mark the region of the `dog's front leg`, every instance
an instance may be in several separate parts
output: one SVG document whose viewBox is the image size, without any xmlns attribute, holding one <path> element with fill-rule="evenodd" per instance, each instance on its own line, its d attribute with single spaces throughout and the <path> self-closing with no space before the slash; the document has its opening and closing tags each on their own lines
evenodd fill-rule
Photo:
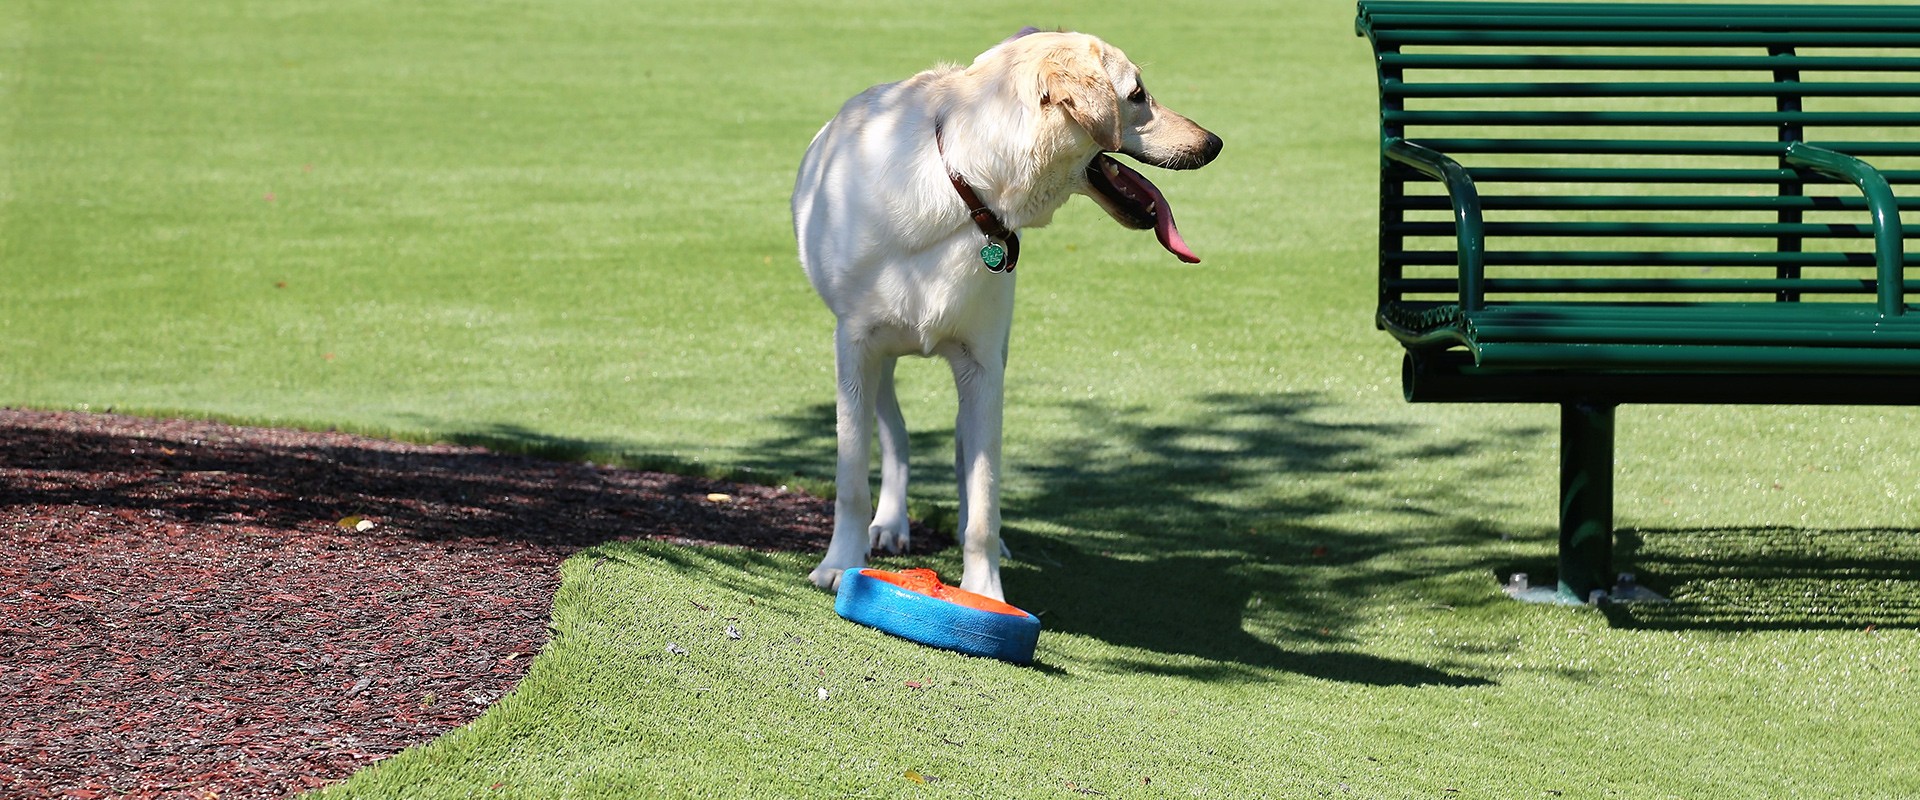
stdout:
<svg viewBox="0 0 1920 800">
<path fill-rule="evenodd" d="M 836 590 L 843 571 L 865 565 L 870 544 L 869 525 L 873 512 L 870 483 L 870 450 L 876 411 L 875 398 L 883 376 L 882 359 L 870 351 L 865 342 L 854 339 L 844 324 L 836 328 L 837 418 L 836 426 L 838 445 L 834 531 L 826 554 L 809 578 L 818 588 Z"/>
<path fill-rule="evenodd" d="M 907 552 L 910 543 L 910 531 L 907 497 L 909 478 L 909 450 L 908 433 L 897 397 L 894 378 L 897 359 L 884 359 L 875 393 L 881 461 L 881 487 L 873 522 L 869 529 L 871 549 L 896 554 Z"/>
<path fill-rule="evenodd" d="M 963 569 L 961 588 L 997 599 L 1005 599 L 999 573 L 1000 537 L 999 480 L 1001 458 L 1005 360 L 1003 348 L 997 345 L 986 351 L 964 346 L 953 348 L 948 355 L 958 391 L 958 412 L 956 422 L 956 470 L 959 482 Z"/>
</svg>

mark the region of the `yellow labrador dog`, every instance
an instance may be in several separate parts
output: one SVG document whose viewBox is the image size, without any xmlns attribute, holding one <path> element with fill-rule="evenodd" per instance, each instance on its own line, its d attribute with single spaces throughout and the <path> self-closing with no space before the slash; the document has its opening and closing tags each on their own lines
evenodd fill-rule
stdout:
<svg viewBox="0 0 1920 800">
<path fill-rule="evenodd" d="M 835 589 L 844 570 L 863 566 L 872 548 L 900 552 L 907 546 L 908 437 L 893 385 L 895 363 L 901 355 L 942 356 L 951 366 L 959 397 L 956 436 L 964 589 L 1001 599 L 999 490 L 1004 376 L 1022 229 L 1042 227 L 1073 194 L 1089 195 L 1125 227 L 1154 230 L 1161 245 L 1183 261 L 1199 261 L 1182 240 L 1164 196 L 1147 179 L 1106 154 L 1115 151 L 1164 169 L 1193 169 L 1209 164 L 1221 150 L 1222 139 L 1159 104 L 1143 86 L 1139 69 L 1118 49 L 1091 35 L 1027 29 L 982 54 L 968 67 L 939 66 L 901 82 L 873 87 L 855 97 L 815 136 L 802 162 L 791 203 L 801 261 L 811 283 L 836 317 L 838 464 L 834 531 L 826 555 L 809 578 L 821 588 Z M 869 452 L 877 418 L 882 464 L 878 506 L 871 497 Z"/>
</svg>

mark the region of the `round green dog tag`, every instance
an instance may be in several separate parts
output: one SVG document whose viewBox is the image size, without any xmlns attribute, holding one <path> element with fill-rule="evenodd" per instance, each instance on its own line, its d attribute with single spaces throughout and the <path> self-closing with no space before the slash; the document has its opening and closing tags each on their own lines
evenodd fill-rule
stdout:
<svg viewBox="0 0 1920 800">
<path fill-rule="evenodd" d="M 999 241 L 991 240 L 980 250 L 980 258 L 989 271 L 999 272 L 1002 264 L 1005 262 L 1007 253 L 1006 247 Z"/>
</svg>

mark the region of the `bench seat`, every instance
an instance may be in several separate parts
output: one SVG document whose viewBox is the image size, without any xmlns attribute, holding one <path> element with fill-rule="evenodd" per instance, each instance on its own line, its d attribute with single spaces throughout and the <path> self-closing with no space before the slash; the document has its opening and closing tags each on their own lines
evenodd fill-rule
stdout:
<svg viewBox="0 0 1920 800">
<path fill-rule="evenodd" d="M 1792 303 L 1631 304 L 1539 302 L 1490 306 L 1468 314 L 1456 304 L 1392 304 L 1381 308 L 1379 323 L 1411 351 L 1464 347 L 1483 369 L 1559 369 L 1631 372 L 1746 372 L 1769 370 L 1811 374 L 1886 371 L 1897 373 L 1920 372 L 1920 316 L 1883 317 L 1874 307 L 1855 304 Z"/>
</svg>

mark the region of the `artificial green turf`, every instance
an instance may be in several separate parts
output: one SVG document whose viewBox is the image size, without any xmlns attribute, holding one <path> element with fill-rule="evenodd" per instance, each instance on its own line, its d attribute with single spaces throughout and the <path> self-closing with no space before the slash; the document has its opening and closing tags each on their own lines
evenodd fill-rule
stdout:
<svg viewBox="0 0 1920 800">
<path fill-rule="evenodd" d="M 800 152 L 840 102 L 868 85 L 971 56 L 1027 23 L 1101 33 L 1142 63 L 1157 97 L 1224 136 L 1226 152 L 1205 171 L 1155 174 L 1205 264 L 1188 268 L 1081 202 L 1026 239 L 1009 384 L 1005 481 L 1009 599 L 1044 615 L 1039 668 L 1024 669 L 927 650 L 839 621 L 803 579 L 812 557 L 611 543 L 567 563 L 551 643 L 518 689 L 471 726 L 370 769 L 324 797 L 963 796 L 1753 797 L 1914 795 L 1920 609 L 1916 415 L 1909 409 L 1623 408 L 1620 425 L 1621 560 L 1679 603 L 1601 612 L 1506 603 L 1496 576 L 1551 571 L 1556 418 L 1550 408 L 1410 406 L 1399 400 L 1396 346 L 1371 328 L 1375 77 L 1345 1 L 900 5 L 864 2 L 685 5 L 604 1 L 336 3 L 16 0 L 0 10 L 0 403 L 193 415 L 479 442 L 510 449 L 823 482 L 832 470 L 830 321 L 795 265 L 785 202 Z M 913 361 L 900 370 L 925 514 L 950 517 L 951 389 L 944 366 Z"/>
</svg>

